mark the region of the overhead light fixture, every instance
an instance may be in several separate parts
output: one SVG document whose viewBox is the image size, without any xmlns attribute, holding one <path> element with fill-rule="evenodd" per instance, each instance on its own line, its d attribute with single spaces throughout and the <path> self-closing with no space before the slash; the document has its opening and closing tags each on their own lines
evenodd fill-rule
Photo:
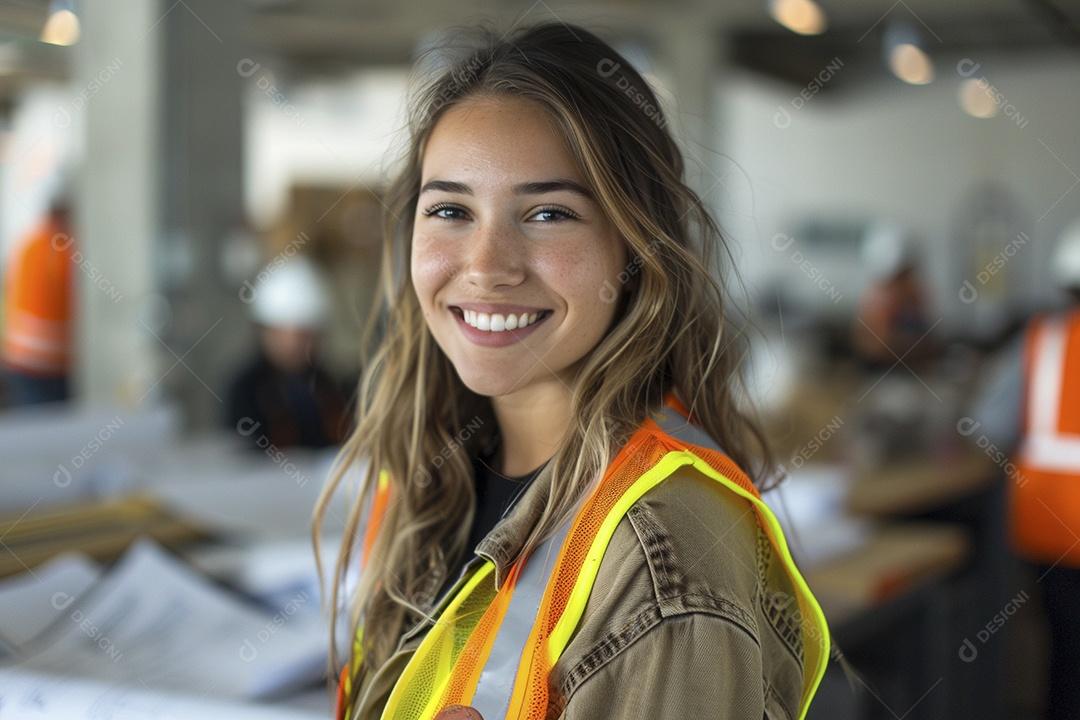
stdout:
<svg viewBox="0 0 1080 720">
<path fill-rule="evenodd" d="M 49 7 L 49 14 L 41 33 L 40 40 L 46 43 L 64 46 L 74 45 L 78 40 L 80 35 L 80 23 L 74 7 L 74 0 L 51 0 Z"/>
<path fill-rule="evenodd" d="M 769 0 L 768 6 L 770 15 L 774 20 L 786 28 L 801 35 L 816 35 L 824 32 L 827 26 L 827 20 L 823 9 L 813 0 Z"/>
<path fill-rule="evenodd" d="M 910 84 L 921 85 L 929 84 L 934 78 L 934 69 L 933 62 L 923 49 L 923 42 L 916 28 L 907 22 L 893 22 L 887 27 L 883 41 L 882 51 L 890 71 L 901 80 Z"/>
<path fill-rule="evenodd" d="M 963 110 L 970 115 L 977 118 L 991 118 L 999 114 L 999 106 L 984 80 L 973 78 L 968 78 L 961 82 L 958 93 L 958 100 Z"/>
</svg>

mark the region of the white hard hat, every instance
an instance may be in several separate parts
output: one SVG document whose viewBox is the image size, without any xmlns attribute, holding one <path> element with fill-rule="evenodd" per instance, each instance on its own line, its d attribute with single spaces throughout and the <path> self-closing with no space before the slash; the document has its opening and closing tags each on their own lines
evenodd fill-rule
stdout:
<svg viewBox="0 0 1080 720">
<path fill-rule="evenodd" d="M 915 256 L 915 242 L 911 233 L 903 226 L 894 222 L 882 221 L 871 224 L 864 235 L 861 251 L 862 264 L 872 279 L 876 280 L 890 277 L 912 264 Z"/>
<path fill-rule="evenodd" d="M 1053 260 L 1053 271 L 1055 279 L 1059 286 L 1066 289 L 1080 288 L 1080 217 L 1071 223 L 1062 234 L 1058 242 Z"/>
<path fill-rule="evenodd" d="M 281 327 L 318 327 L 324 322 L 329 306 L 329 297 L 324 280 L 314 265 L 305 258 L 298 256 L 284 261 L 276 260 L 265 267 L 259 274 L 254 288 L 251 311 L 254 320 L 263 325 Z"/>
</svg>

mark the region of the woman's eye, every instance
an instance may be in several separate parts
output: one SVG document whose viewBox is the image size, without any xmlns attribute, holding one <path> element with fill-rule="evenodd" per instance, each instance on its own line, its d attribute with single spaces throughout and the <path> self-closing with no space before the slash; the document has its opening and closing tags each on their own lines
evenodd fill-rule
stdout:
<svg viewBox="0 0 1080 720">
<path fill-rule="evenodd" d="M 451 205 L 437 205 L 424 211 L 425 217 L 434 217 L 446 220 L 455 220 L 464 219 L 466 216 L 465 212 L 459 207 Z"/>
<path fill-rule="evenodd" d="M 553 207 L 539 209 L 531 218 L 543 222 L 556 222 L 573 219 L 580 217 L 575 213 L 565 208 Z"/>
</svg>

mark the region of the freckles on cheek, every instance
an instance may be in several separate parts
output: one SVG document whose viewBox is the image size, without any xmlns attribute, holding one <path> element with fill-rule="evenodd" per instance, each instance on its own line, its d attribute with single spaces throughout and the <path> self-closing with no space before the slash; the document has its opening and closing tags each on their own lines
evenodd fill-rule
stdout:
<svg viewBox="0 0 1080 720">
<path fill-rule="evenodd" d="M 422 286 L 430 285 L 437 280 L 440 273 L 445 269 L 446 261 L 438 252 L 434 252 L 423 236 L 415 236 L 413 242 L 410 261 L 411 274 L 414 284 L 419 291 Z"/>
</svg>

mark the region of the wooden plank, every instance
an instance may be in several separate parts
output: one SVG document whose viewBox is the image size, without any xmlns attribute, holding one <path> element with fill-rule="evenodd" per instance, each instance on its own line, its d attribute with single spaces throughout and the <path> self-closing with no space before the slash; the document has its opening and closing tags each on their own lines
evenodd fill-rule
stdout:
<svg viewBox="0 0 1080 720">
<path fill-rule="evenodd" d="M 149 498 L 133 496 L 112 500 L 48 507 L 38 511 L 0 519 L 0 577 L 33 569 L 58 554 L 69 551 L 82 552 L 99 561 L 108 562 L 120 556 L 135 538 L 142 536 L 153 537 L 166 547 L 176 547 L 193 541 L 209 539 L 207 533 L 190 522 L 174 515 Z"/>
<path fill-rule="evenodd" d="M 949 503 L 975 494 L 991 484 L 996 478 L 995 467 L 988 457 L 974 449 L 970 449 L 947 465 L 930 459 L 921 459 L 908 463 L 858 472 L 851 487 L 847 506 L 850 513 L 874 516 L 885 516 L 920 513 L 939 508 Z"/>
<path fill-rule="evenodd" d="M 907 523 L 880 528 L 865 546 L 851 553 L 807 570 L 804 577 L 825 609 L 831 606 L 841 613 L 869 608 L 938 578 L 946 576 L 962 566 L 970 555 L 970 539 L 966 530 L 962 527 L 938 523 Z"/>
</svg>

